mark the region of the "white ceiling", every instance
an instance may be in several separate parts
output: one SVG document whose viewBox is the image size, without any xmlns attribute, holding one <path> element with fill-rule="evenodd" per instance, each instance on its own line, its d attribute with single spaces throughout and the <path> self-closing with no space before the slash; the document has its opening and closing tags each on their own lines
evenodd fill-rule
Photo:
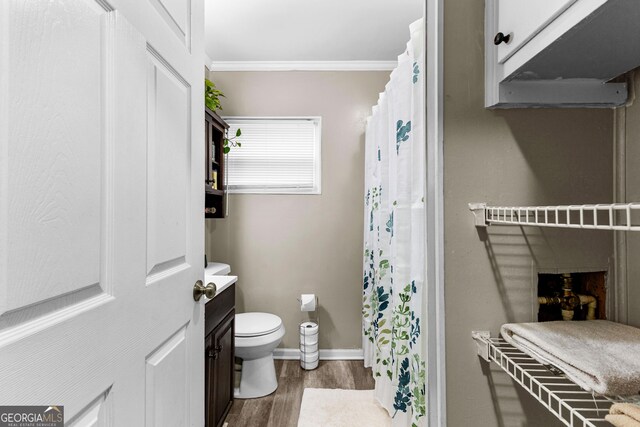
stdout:
<svg viewBox="0 0 640 427">
<path fill-rule="evenodd" d="M 409 24 L 423 16 L 423 0 L 205 0 L 206 54 L 214 61 L 383 61 L 395 60 L 402 53 L 409 38 Z"/>
</svg>

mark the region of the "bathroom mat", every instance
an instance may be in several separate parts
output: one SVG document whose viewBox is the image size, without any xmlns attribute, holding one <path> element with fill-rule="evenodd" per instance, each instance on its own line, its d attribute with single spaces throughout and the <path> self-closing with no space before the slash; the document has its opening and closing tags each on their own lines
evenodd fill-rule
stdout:
<svg viewBox="0 0 640 427">
<path fill-rule="evenodd" d="M 387 412 L 374 397 L 373 390 L 353 390 L 305 388 L 303 395 L 298 422 L 298 427 L 387 427 L 391 426 L 391 418 Z"/>
</svg>

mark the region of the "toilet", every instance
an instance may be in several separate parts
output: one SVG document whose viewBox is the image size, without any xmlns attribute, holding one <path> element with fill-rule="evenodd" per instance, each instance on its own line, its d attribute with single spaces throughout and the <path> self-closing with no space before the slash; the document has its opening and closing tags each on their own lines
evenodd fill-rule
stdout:
<svg viewBox="0 0 640 427">
<path fill-rule="evenodd" d="M 234 340 L 236 357 L 242 359 L 242 368 L 240 386 L 234 390 L 234 397 L 241 399 L 257 398 L 271 394 L 277 389 L 277 380 L 273 358 L 273 352 L 283 338 L 285 331 L 281 318 L 273 314 L 260 312 L 235 314 L 235 333 Z M 205 278 L 208 283 L 210 276 L 221 275 L 228 275 L 230 271 L 230 265 L 222 263 L 208 262 L 205 269 Z"/>
<path fill-rule="evenodd" d="M 285 333 L 285 329 L 281 319 L 274 314 L 259 312 L 240 313 L 235 316 L 235 355 L 242 360 L 242 368 L 240 386 L 234 392 L 234 397 L 241 399 L 255 398 L 265 396 L 274 392 L 278 387 L 273 356 L 273 352 L 281 341 Z"/>
</svg>

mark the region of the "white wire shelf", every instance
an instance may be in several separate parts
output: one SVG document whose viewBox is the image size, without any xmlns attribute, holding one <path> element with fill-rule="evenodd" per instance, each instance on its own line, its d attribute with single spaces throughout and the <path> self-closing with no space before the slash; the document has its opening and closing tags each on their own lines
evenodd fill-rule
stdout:
<svg viewBox="0 0 640 427">
<path fill-rule="evenodd" d="M 605 419 L 610 407 L 616 402 L 640 402 L 640 396 L 618 397 L 594 396 L 571 381 L 562 373 L 554 367 L 544 365 L 509 344 L 501 338 L 491 338 L 487 331 L 475 331 L 471 334 L 478 346 L 478 353 L 483 359 L 497 363 L 505 372 L 548 410 L 567 426 L 572 427 L 591 427 L 612 426 Z"/>
<path fill-rule="evenodd" d="M 485 227 L 489 225 L 514 225 L 582 229 L 627 231 L 640 231 L 640 203 L 581 205 L 547 206 L 512 207 L 501 207 L 488 206 L 484 203 L 470 203 L 469 208 L 474 214 L 476 227 Z"/>
</svg>

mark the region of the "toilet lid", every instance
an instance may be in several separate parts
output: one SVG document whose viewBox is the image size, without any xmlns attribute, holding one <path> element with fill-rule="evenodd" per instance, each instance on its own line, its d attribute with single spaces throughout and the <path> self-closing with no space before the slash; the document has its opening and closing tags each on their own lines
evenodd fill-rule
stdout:
<svg viewBox="0 0 640 427">
<path fill-rule="evenodd" d="M 252 312 L 250 313 L 246 313 L 236 314 L 235 319 L 235 336 L 245 337 L 265 335 L 273 332 L 279 329 L 282 325 L 282 321 L 278 316 L 268 313 Z"/>
</svg>

